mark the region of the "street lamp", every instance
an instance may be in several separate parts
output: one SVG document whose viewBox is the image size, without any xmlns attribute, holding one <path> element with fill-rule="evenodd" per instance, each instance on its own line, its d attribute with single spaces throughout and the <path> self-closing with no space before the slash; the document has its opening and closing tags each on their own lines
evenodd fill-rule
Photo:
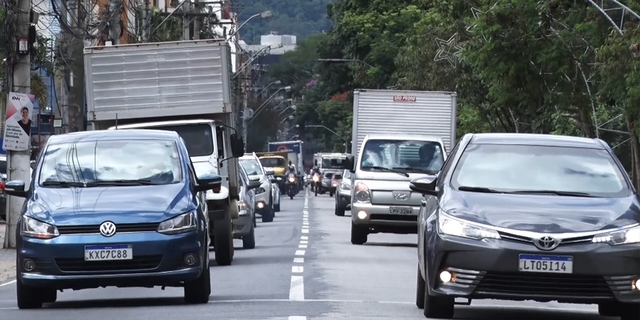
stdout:
<svg viewBox="0 0 640 320">
<path fill-rule="evenodd" d="M 250 120 L 248 124 L 249 124 L 254 120 L 255 120 L 259 113 L 263 110 L 264 110 L 270 100 L 272 100 L 278 92 L 283 90 L 287 91 L 287 92 L 291 90 L 291 86 L 287 86 L 280 88 L 275 92 L 268 98 L 256 109 L 252 119 Z"/>
<path fill-rule="evenodd" d="M 278 115 L 279 116 L 281 115 L 288 110 L 291 109 L 294 111 L 296 111 L 297 107 L 298 106 L 292 105 L 288 107 L 281 111 Z"/>
<path fill-rule="evenodd" d="M 344 141 L 345 149 L 345 153 L 349 153 L 348 150 L 348 141 L 336 132 L 329 128 L 323 125 L 307 125 L 304 127 L 315 128 L 323 128 L 328 131 L 330 132 Z M 296 125 L 296 127 L 299 127 L 299 125 Z"/>
<path fill-rule="evenodd" d="M 235 34 L 239 32 L 239 30 L 251 20 L 255 18 L 260 17 L 261 19 L 265 19 L 273 16 L 271 11 L 268 11 L 270 10 L 255 14 L 251 16 L 246 20 L 236 29 L 229 35 L 229 37 L 233 37 Z"/>
<path fill-rule="evenodd" d="M 266 90 L 272 85 L 280 85 L 281 83 L 281 81 L 279 80 L 275 80 L 277 81 L 274 81 L 270 83 L 266 86 L 259 92 L 257 96 L 261 96 L 264 92 Z"/>
</svg>

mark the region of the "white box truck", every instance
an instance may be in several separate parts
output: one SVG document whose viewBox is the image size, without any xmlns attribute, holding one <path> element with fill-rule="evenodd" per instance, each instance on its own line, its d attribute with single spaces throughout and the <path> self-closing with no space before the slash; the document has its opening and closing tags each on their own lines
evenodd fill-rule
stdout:
<svg viewBox="0 0 640 320">
<path fill-rule="evenodd" d="M 439 92 L 361 89 L 354 92 L 352 139 L 352 153 L 355 159 L 351 165 L 352 176 L 351 205 L 352 216 L 351 239 L 352 244 L 365 244 L 369 233 L 395 233 L 404 234 L 417 232 L 417 219 L 422 195 L 412 192 L 409 187 L 409 181 L 424 174 L 437 174 L 447 157 L 447 151 L 453 147 L 456 135 L 456 92 Z"/>
<path fill-rule="evenodd" d="M 209 217 L 211 244 L 214 248 L 217 265 L 230 265 L 233 259 L 233 219 L 238 219 L 239 182 L 237 157 L 244 155 L 244 144 L 235 129 L 235 115 L 232 108 L 232 84 L 230 50 L 225 40 L 207 40 L 149 43 L 95 47 L 84 48 L 84 53 L 88 130 L 120 129 L 156 129 L 176 131 L 185 141 L 196 172 L 215 172 L 223 177 L 223 186 L 217 194 L 210 190 L 206 195 Z"/>
</svg>

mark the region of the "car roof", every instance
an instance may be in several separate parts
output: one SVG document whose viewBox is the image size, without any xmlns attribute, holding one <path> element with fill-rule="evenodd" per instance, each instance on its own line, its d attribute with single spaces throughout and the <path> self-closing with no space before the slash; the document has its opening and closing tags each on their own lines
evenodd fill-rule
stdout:
<svg viewBox="0 0 640 320">
<path fill-rule="evenodd" d="M 406 133 L 402 134 L 370 134 L 365 136 L 364 140 L 414 140 L 423 141 L 442 142 L 442 139 L 439 137 L 431 135 L 423 135 L 415 134 Z"/>
<path fill-rule="evenodd" d="M 195 119 L 191 120 L 180 120 L 160 121 L 131 124 L 112 126 L 106 130 L 131 129 L 137 129 L 159 127 L 170 126 L 183 125 L 204 124 L 208 124 L 215 123 L 215 120 L 203 119 Z"/>
<path fill-rule="evenodd" d="M 477 133 L 472 135 L 470 142 L 470 144 L 500 144 L 523 145 L 551 146 L 564 147 L 590 148 L 593 149 L 605 149 L 605 143 L 598 139 L 570 136 L 546 134 L 518 133 Z"/>
<path fill-rule="evenodd" d="M 51 136 L 48 140 L 47 144 L 56 144 L 77 142 L 84 141 L 109 140 L 165 140 L 180 141 L 180 137 L 176 132 L 163 130 L 137 129 L 133 129 L 129 130 L 102 130 L 77 132 Z"/>
</svg>

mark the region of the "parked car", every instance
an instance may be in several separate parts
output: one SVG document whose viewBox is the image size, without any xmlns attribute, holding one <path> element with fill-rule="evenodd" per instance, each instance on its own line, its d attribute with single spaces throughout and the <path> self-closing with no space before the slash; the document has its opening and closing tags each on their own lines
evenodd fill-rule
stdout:
<svg viewBox="0 0 640 320">
<path fill-rule="evenodd" d="M 454 299 L 466 298 L 465 305 L 474 299 L 533 300 L 543 302 L 598 303 L 599 314 L 629 320 L 640 320 L 640 231 L 639 198 L 629 177 L 609 146 L 603 140 L 563 136 L 535 134 L 467 134 L 456 144 L 438 176 L 426 176 L 412 180 L 410 189 L 424 195 L 418 219 L 418 263 L 416 304 L 427 318 L 452 318 L 454 314 Z"/>
<path fill-rule="evenodd" d="M 8 181 L 5 188 L 8 194 L 26 199 L 17 227 L 20 232 L 17 238 L 16 276 L 17 304 L 20 309 L 40 308 L 45 303 L 56 302 L 58 290 L 95 288 L 111 286 L 124 287 L 184 286 L 184 298 L 186 303 L 207 303 L 211 292 L 208 245 L 209 241 L 206 191 L 220 192 L 222 179 L 219 175 L 205 174 L 197 176 L 182 140 L 177 133 L 164 130 L 126 130 L 78 132 L 49 137 L 28 190 L 23 180 Z"/>
<path fill-rule="evenodd" d="M 255 207 L 256 203 L 255 198 L 255 190 L 261 186 L 260 180 L 257 178 L 251 180 L 242 166 L 239 173 L 240 177 L 239 181 L 241 185 L 240 196 L 240 201 L 238 201 L 239 218 L 232 220 L 233 228 L 233 235 L 235 239 L 242 239 L 244 249 L 255 249 L 255 230 L 256 224 Z"/>
<path fill-rule="evenodd" d="M 277 178 L 273 175 L 268 175 L 268 179 L 273 183 L 271 183 L 272 189 L 272 194 L 274 206 L 274 211 L 278 213 L 281 209 L 280 208 L 280 196 L 281 194 L 278 183 L 278 178 Z"/>
<path fill-rule="evenodd" d="M 335 204 L 335 216 L 344 216 L 346 210 L 350 209 L 351 197 L 351 172 L 348 170 L 344 170 L 342 174 L 342 178 L 339 184 L 336 191 Z"/>
<path fill-rule="evenodd" d="M 256 197 L 256 213 L 260 214 L 263 222 L 272 222 L 274 217 L 274 202 L 273 202 L 271 182 L 267 177 L 267 175 L 272 175 L 274 171 L 265 171 L 258 157 L 254 153 L 250 154 L 246 154 L 242 157 L 239 158 L 239 163 L 243 168 L 251 180 L 252 179 L 258 179 L 262 185 L 255 191 Z"/>
</svg>

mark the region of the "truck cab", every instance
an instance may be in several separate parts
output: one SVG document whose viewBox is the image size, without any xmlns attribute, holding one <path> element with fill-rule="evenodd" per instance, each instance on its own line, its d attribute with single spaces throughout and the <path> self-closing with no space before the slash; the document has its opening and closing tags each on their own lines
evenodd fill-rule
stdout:
<svg viewBox="0 0 640 320">
<path fill-rule="evenodd" d="M 445 145 L 442 139 L 434 136 L 416 135 L 393 135 L 367 135 L 364 139 L 357 160 L 352 164 L 351 191 L 351 209 L 352 213 L 351 242 L 357 245 L 367 243 L 368 234 L 375 233 L 385 233 L 408 234 L 417 233 L 417 219 L 423 195 L 410 191 L 409 182 L 413 179 L 421 176 L 438 174 L 446 158 Z"/>
</svg>

